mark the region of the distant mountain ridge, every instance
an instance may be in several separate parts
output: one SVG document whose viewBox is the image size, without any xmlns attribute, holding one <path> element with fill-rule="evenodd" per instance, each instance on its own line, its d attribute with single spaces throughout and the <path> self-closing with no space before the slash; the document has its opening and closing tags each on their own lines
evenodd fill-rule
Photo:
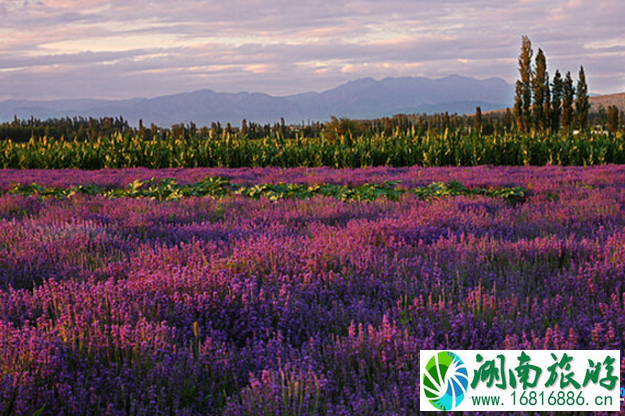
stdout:
<svg viewBox="0 0 625 416">
<path fill-rule="evenodd" d="M 625 111 L 625 93 L 617 93 L 613 94 L 609 94 L 589 97 L 589 102 L 591 106 L 591 111 L 598 111 L 602 106 L 605 110 L 606 108 L 611 105 L 618 107 L 619 111 Z"/>
<path fill-rule="evenodd" d="M 612 94 L 601 94 L 603 95 L 591 94 L 589 95 L 590 113 L 598 113 L 602 108 L 607 111 L 607 107 L 613 105 L 617 107 L 620 112 L 625 112 L 625 93 L 616 93 Z M 507 108 L 501 108 L 494 110 L 489 111 L 486 113 L 495 114 L 502 114 L 506 112 Z M 512 111 L 512 106 L 509 107 Z"/>
<path fill-rule="evenodd" d="M 199 125 L 207 125 L 214 121 L 229 122 L 238 125 L 242 119 L 257 122 L 274 122 L 283 117 L 287 122 L 326 121 L 332 116 L 360 119 L 374 118 L 398 114 L 446 112 L 464 114 L 473 113 L 478 105 L 485 111 L 494 110 L 510 106 L 514 96 L 514 87 L 498 77 L 481 80 L 452 74 L 444 78 L 436 79 L 421 77 L 385 78 L 381 80 L 366 78 L 351 81 L 324 92 L 310 92 L 281 97 L 260 93 L 220 93 L 210 90 L 201 90 L 146 99 L 110 100 L 73 99 L 48 101 L 9 100 L 0 102 L 0 120 L 7 121 L 16 116 L 21 119 L 33 117 L 42 119 L 80 116 L 89 117 L 122 116 L 132 124 L 137 124 L 141 118 L 145 124 L 168 125 L 193 122 Z"/>
</svg>

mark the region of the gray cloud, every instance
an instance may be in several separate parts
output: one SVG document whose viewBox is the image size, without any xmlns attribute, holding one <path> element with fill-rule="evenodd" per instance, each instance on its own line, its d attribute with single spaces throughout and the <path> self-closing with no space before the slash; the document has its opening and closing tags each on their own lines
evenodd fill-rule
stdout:
<svg viewBox="0 0 625 416">
<path fill-rule="evenodd" d="M 0 98 L 56 98 L 79 97 L 122 98 L 158 95 L 203 88 L 225 91 L 249 90 L 283 94 L 325 89 L 358 77 L 415 76 L 439 77 L 455 73 L 482 78 L 500 76 L 512 83 L 516 78 L 516 60 L 522 35 L 530 35 L 536 51 L 540 46 L 547 55 L 550 72 L 571 70 L 574 74 L 584 64 L 591 91 L 608 93 L 624 90 L 625 82 L 625 35 L 621 26 L 625 13 L 620 0 L 515 0 L 503 2 L 499 0 L 390 0 L 382 2 L 370 0 L 337 1 L 237 0 L 230 1 L 168 0 L 43 0 L 39 1 L 3 0 L 0 4 Z"/>
</svg>

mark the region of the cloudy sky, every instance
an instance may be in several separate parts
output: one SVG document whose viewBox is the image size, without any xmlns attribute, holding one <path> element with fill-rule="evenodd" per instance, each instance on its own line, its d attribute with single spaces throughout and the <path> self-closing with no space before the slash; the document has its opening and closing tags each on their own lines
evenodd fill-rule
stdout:
<svg viewBox="0 0 625 416">
<path fill-rule="evenodd" d="M 535 50 L 543 48 L 551 74 L 558 69 L 576 74 L 580 65 L 584 65 L 591 92 L 600 93 L 622 92 L 625 88 L 625 3 L 621 0 L 333 0 L 205 0 L 0 0 L 0 99 L 14 98 L 43 99 L 86 97 L 101 98 L 149 97 L 206 88 L 222 92 L 257 91 L 280 95 L 309 91 L 321 91 L 360 77 L 426 76 L 436 78 L 454 74 L 484 78 L 498 76 L 511 83 L 516 81 L 521 35 L 529 35 Z"/>
</svg>

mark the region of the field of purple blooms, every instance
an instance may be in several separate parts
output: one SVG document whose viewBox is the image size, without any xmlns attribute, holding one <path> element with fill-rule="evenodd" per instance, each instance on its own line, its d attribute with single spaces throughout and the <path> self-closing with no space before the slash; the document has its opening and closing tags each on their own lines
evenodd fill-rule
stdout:
<svg viewBox="0 0 625 416">
<path fill-rule="evenodd" d="M 410 415 L 419 413 L 419 349 L 621 349 L 625 348 L 625 166 L 579 167 L 529 167 L 313 169 L 136 169 L 93 171 L 0 170 L 0 415 Z M 191 197 L 170 201 L 80 195 L 48 199 L 7 193 L 15 183 L 63 187 L 92 184 L 104 187 L 124 187 L 136 179 L 173 178 L 181 182 L 195 182 L 209 175 L 226 177 L 237 183 L 359 184 L 398 180 L 406 188 L 456 180 L 468 187 L 525 187 L 530 191 L 526 201 L 515 204 L 484 196 L 460 196 L 421 200 L 407 193 L 395 201 L 381 198 L 372 202 L 342 201 L 325 196 L 275 201 L 231 195 L 218 199 Z M 624 385 L 625 358 L 621 359 L 621 378 Z"/>
</svg>

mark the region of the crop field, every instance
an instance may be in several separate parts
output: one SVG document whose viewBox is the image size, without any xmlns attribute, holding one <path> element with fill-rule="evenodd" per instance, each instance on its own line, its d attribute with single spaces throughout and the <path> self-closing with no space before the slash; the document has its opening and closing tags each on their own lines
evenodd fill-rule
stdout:
<svg viewBox="0 0 625 416">
<path fill-rule="evenodd" d="M 625 349 L 625 165 L 586 167 L 375 167 L 355 169 L 309 168 L 238 168 L 63 170 L 0 170 L 0 415 L 407 415 L 419 413 L 419 350 L 434 349 Z M 621 361 L 621 385 L 625 384 L 625 356 Z"/>
<path fill-rule="evenodd" d="M 562 133 L 558 134 L 502 132 L 486 135 L 459 128 L 423 131 L 413 126 L 389 132 L 350 133 L 331 130 L 308 136 L 303 132 L 275 132 L 257 137 L 249 137 L 238 132 L 214 134 L 209 132 L 191 131 L 183 127 L 175 131 L 165 130 L 148 139 L 139 132 L 130 131 L 123 133 L 103 134 L 88 140 L 63 140 L 37 135 L 24 142 L 0 139 L 0 168 L 25 169 L 106 169 L 145 167 L 154 169 L 167 168 L 225 167 L 233 168 L 278 166 L 288 168 L 309 167 L 355 168 L 377 166 L 471 166 L 488 165 L 511 166 L 527 165 L 542 166 L 548 164 L 586 166 L 625 163 L 623 133 L 586 132 L 578 135 Z"/>
</svg>

